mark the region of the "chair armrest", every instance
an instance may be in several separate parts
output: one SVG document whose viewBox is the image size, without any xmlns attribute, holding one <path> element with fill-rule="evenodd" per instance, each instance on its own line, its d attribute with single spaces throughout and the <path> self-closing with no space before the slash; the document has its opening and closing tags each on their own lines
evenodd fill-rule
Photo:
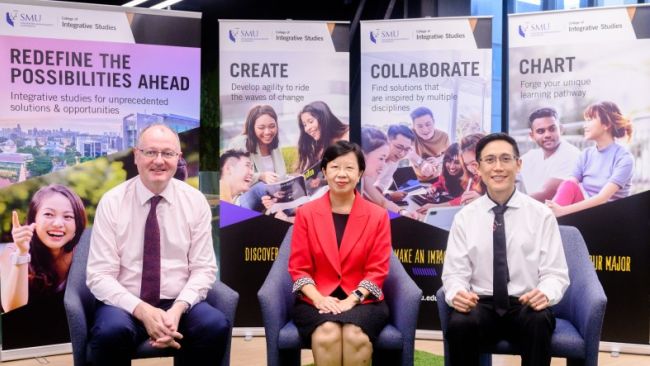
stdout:
<svg viewBox="0 0 650 366">
<path fill-rule="evenodd" d="M 233 326 L 237 307 L 239 298 L 239 294 L 226 285 L 222 281 L 217 280 L 207 295 L 206 300 L 209 304 L 223 312 L 227 319 L 229 320 L 231 327 Z"/>
<path fill-rule="evenodd" d="M 409 276 L 395 255 L 391 253 L 390 273 L 383 285 L 383 290 L 386 302 L 390 310 L 390 323 L 394 325 L 401 333 L 404 341 L 403 345 L 402 362 L 403 365 L 413 364 L 413 358 L 415 335 L 422 295 L 422 291 Z"/>
<path fill-rule="evenodd" d="M 568 299 L 573 306 L 570 309 L 570 315 L 571 319 L 567 319 L 574 325 L 585 341 L 586 353 L 586 359 L 592 359 L 597 360 L 600 339 L 604 315 L 606 310 L 607 298 L 601 285 L 594 272 L 593 279 L 584 282 L 581 286 L 573 286 L 572 291 L 568 295 L 572 298 Z"/>
<path fill-rule="evenodd" d="M 446 333 L 449 316 L 453 309 L 453 308 L 449 307 L 445 299 L 445 294 L 444 287 L 441 286 L 439 290 L 437 291 L 436 295 L 436 299 L 440 321 L 442 332 L 443 330 L 443 335 Z"/>
<path fill-rule="evenodd" d="M 86 345 L 88 337 L 88 323 L 81 295 L 77 290 L 67 287 L 64 296 L 64 305 L 66 313 L 71 341 L 73 349 L 73 353 L 74 365 L 86 365 Z"/>
</svg>

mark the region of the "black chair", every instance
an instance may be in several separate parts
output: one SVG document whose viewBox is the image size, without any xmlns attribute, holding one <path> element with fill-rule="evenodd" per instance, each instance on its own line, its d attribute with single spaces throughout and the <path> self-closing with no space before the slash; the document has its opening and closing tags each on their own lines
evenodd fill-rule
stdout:
<svg viewBox="0 0 650 366">
<path fill-rule="evenodd" d="M 72 344 L 74 366 L 84 366 L 90 364 L 91 349 L 88 345 L 88 336 L 94 317 L 96 299 L 86 285 L 86 269 L 91 233 L 91 229 L 86 229 L 75 249 L 72 264 L 69 272 L 64 300 Z M 230 323 L 230 334 L 232 334 L 232 326 L 239 297 L 238 293 L 234 291 L 221 282 L 217 280 L 209 291 L 206 300 L 209 304 L 222 311 Z M 132 359 L 162 357 L 174 357 L 174 349 L 153 349 L 145 339 L 137 348 L 132 357 Z M 231 338 L 229 335 L 225 355 L 220 365 L 225 366 L 230 365 L 230 354 Z"/>
<path fill-rule="evenodd" d="M 262 312 L 267 346 L 267 366 L 276 366 L 300 365 L 300 354 L 301 348 L 306 348 L 301 342 L 298 330 L 289 316 L 295 300 L 295 296 L 292 292 L 292 281 L 288 271 L 288 264 L 291 246 L 292 227 L 287 233 L 280 247 L 278 255 L 263 285 L 258 294 Z M 422 292 L 408 275 L 395 255 L 391 254 L 389 274 L 383 285 L 384 298 L 390 310 L 390 320 L 379 335 L 373 354 L 372 365 L 413 365 L 415 333 Z"/>
</svg>

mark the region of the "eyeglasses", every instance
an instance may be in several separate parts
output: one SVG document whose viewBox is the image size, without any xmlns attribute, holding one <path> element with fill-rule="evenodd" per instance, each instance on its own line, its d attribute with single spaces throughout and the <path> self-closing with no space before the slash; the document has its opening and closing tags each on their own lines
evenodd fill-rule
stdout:
<svg viewBox="0 0 650 366">
<path fill-rule="evenodd" d="M 404 153 L 408 153 L 411 149 L 411 147 L 407 147 L 399 144 L 393 144 L 392 147 L 399 151 Z"/>
<path fill-rule="evenodd" d="M 518 159 L 518 158 L 519 157 L 508 154 L 503 154 L 499 156 L 491 155 L 490 155 L 480 158 L 479 161 L 484 163 L 488 165 L 492 165 L 496 163 L 497 159 L 501 164 L 506 165 L 508 165 L 512 163 Z"/>
<path fill-rule="evenodd" d="M 159 155 L 164 159 L 169 160 L 174 158 L 181 154 L 178 154 L 180 153 L 170 150 L 166 150 L 162 151 L 152 150 L 147 149 L 147 150 L 138 148 L 137 150 L 141 152 L 146 158 L 153 159 L 157 158 Z"/>
</svg>

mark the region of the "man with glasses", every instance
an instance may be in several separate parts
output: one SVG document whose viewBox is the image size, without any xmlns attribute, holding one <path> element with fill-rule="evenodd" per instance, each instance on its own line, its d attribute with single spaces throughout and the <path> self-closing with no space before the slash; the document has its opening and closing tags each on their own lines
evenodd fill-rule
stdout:
<svg viewBox="0 0 650 366">
<path fill-rule="evenodd" d="M 364 193 L 370 201 L 393 212 L 396 212 L 404 216 L 419 219 L 420 215 L 416 212 L 411 212 L 399 206 L 396 202 L 402 201 L 406 196 L 406 192 L 397 191 L 393 192 L 386 192 L 393 182 L 393 176 L 399 165 L 412 148 L 413 142 L 415 138 L 413 133 L 408 127 L 401 125 L 391 125 L 388 130 L 389 152 L 382 170 L 376 181 L 372 183 L 372 188 L 364 191 Z"/>
<path fill-rule="evenodd" d="M 560 183 L 571 175 L 576 164 L 580 153 L 579 149 L 560 138 L 562 127 L 559 122 L 557 112 L 552 108 L 542 108 L 534 111 L 529 117 L 530 137 L 539 147 L 539 149 L 532 149 L 521 157 L 523 163 L 521 175 L 526 193 L 541 202 L 552 199 L 555 194 Z"/>
<path fill-rule="evenodd" d="M 516 142 L 507 134 L 497 133 L 482 138 L 476 145 L 478 172 L 487 189 L 487 194 L 477 199 L 457 213 L 451 228 L 446 251 L 442 277 L 446 302 L 453 308 L 445 335 L 449 345 L 451 365 L 478 365 L 480 349 L 503 338 L 517 345 L 522 352 L 522 365 L 550 365 L 550 341 L 555 325 L 555 319 L 549 307 L 558 303 L 569 285 L 568 271 L 557 222 L 549 207 L 515 190 L 515 179 L 522 166 Z"/>
<path fill-rule="evenodd" d="M 186 365 L 218 364 L 225 352 L 229 326 L 224 314 L 203 301 L 216 278 L 216 263 L 211 233 L 211 210 L 203 194 L 182 181 L 173 179 L 181 153 L 178 135 L 164 124 L 152 124 L 141 132 L 134 154 L 138 175 L 105 193 L 98 205 L 93 227 L 87 267 L 87 285 L 98 301 L 93 325 L 90 331 L 89 345 L 92 349 L 93 365 L 130 365 L 130 356 L 142 341 L 147 340 L 154 348 L 173 348 L 179 364 Z"/>
<path fill-rule="evenodd" d="M 390 125 L 387 132 L 389 147 L 389 153 L 387 157 L 382 171 L 374 185 L 377 189 L 377 193 L 373 192 L 370 195 L 370 199 L 375 202 L 384 202 L 383 206 L 388 209 L 397 213 L 402 209 L 395 203 L 402 201 L 406 197 L 407 192 L 400 191 L 386 192 L 394 181 L 393 176 L 402 161 L 408 166 L 408 161 L 404 158 L 412 151 L 415 138 L 413 131 L 407 126 L 403 125 Z M 402 212 L 406 215 L 406 210 Z"/>
</svg>

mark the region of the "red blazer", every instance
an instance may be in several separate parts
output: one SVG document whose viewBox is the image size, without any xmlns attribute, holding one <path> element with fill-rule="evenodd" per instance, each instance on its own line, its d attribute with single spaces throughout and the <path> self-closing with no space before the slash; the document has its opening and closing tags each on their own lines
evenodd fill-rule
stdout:
<svg viewBox="0 0 650 366">
<path fill-rule="evenodd" d="M 313 279 L 319 292 L 325 296 L 330 295 L 340 285 L 347 295 L 355 290 L 364 279 L 381 289 L 388 273 L 391 250 L 391 238 L 389 217 L 386 210 L 362 198 L 359 192 L 355 191 L 355 198 L 341 243 L 340 249 L 338 248 L 329 194 L 325 194 L 320 198 L 304 205 L 298 209 L 294 225 L 288 270 L 294 282 L 305 277 Z M 378 299 L 368 299 L 364 302 L 383 300 L 383 291 Z M 311 302 L 305 296 L 304 301 Z"/>
</svg>

